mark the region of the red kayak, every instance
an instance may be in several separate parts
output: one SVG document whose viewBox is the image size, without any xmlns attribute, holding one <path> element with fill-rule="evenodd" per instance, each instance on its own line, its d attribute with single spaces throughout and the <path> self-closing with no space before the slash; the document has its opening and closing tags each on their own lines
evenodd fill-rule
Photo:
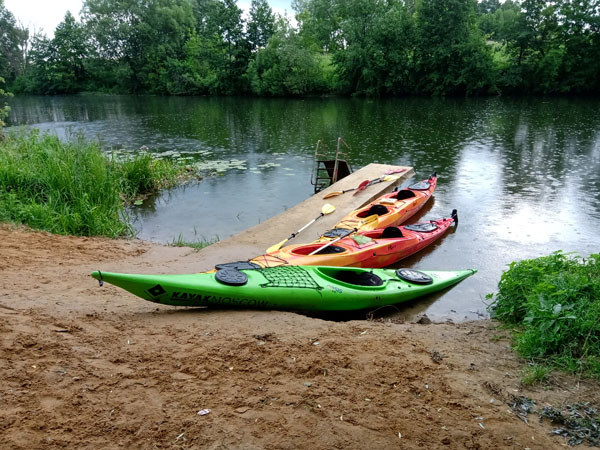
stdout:
<svg viewBox="0 0 600 450">
<path fill-rule="evenodd" d="M 458 223 L 457 211 L 453 210 L 450 218 L 444 218 L 403 226 L 391 226 L 386 228 L 354 233 L 350 230 L 345 230 L 348 235 L 334 242 L 318 241 L 309 244 L 288 246 L 271 253 L 254 258 L 249 261 L 262 267 L 273 267 L 283 265 L 302 265 L 343 266 L 369 268 L 383 268 L 419 251 L 432 243 L 442 236 L 453 223 Z"/>
</svg>

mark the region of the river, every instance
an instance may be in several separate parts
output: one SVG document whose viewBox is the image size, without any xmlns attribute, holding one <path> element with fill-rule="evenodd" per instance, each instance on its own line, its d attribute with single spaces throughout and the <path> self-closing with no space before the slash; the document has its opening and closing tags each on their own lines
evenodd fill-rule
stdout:
<svg viewBox="0 0 600 450">
<path fill-rule="evenodd" d="M 16 97 L 10 100 L 10 127 L 31 126 L 66 137 L 77 134 L 100 140 L 106 148 L 119 153 L 137 151 L 145 145 L 149 151 L 171 157 L 200 159 L 207 167 L 204 179 L 167 190 L 130 211 L 140 238 L 169 244 L 180 237 L 187 241 L 225 239 L 302 201 L 314 192 L 310 183 L 315 143 L 320 139 L 333 151 L 339 135 L 351 146 L 346 155 L 354 169 L 373 162 L 413 166 L 419 180 L 436 170 L 439 176 L 437 192 L 419 219 L 447 216 L 456 207 L 460 221 L 458 228 L 428 250 L 399 264 L 409 267 L 435 269 L 478 268 L 478 274 L 442 294 L 400 308 L 390 316 L 410 318 L 421 312 L 436 320 L 451 319 L 457 321 L 486 316 L 484 296 L 495 289 L 501 273 L 511 261 L 545 255 L 558 250 L 586 255 L 599 252 L 600 188 L 600 100 L 523 98 L 449 99 L 303 99 L 197 98 L 84 95 L 60 97 Z"/>
</svg>

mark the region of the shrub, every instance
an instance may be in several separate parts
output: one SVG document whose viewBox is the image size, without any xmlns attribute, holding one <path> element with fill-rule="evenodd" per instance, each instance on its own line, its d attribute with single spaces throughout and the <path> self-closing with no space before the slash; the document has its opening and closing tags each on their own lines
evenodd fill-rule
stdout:
<svg viewBox="0 0 600 450">
<path fill-rule="evenodd" d="M 592 254 L 587 258 L 583 258 L 558 251 L 548 256 L 511 263 L 508 270 L 502 276 L 498 286 L 498 292 L 489 307 L 493 317 L 511 326 L 514 332 L 516 350 L 523 357 L 539 361 L 550 366 L 574 372 L 585 373 L 600 378 L 600 254 Z M 487 299 L 493 298 L 491 293 Z"/>
</svg>

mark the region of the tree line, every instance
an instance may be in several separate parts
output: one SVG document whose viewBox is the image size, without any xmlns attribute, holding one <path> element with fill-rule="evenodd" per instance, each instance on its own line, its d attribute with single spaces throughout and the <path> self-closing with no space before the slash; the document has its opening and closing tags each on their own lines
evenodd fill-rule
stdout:
<svg viewBox="0 0 600 450">
<path fill-rule="evenodd" d="M 78 19 L 68 12 L 51 37 L 31 32 L 18 24 L 0 0 L 0 75 L 16 93 L 59 94 L 83 92 L 140 93 L 175 95 L 226 95 L 293 96 L 338 94 L 363 96 L 529 94 L 598 94 L 600 90 L 600 5 L 597 0 L 457 0 L 294 0 L 295 24 L 287 17 L 274 14 L 266 0 L 253 0 L 246 16 L 234 0 L 85 0 Z"/>
</svg>

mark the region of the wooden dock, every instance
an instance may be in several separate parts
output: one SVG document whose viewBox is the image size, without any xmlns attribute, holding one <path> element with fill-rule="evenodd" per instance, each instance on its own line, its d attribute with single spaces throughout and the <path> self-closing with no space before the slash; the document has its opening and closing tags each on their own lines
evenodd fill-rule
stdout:
<svg viewBox="0 0 600 450">
<path fill-rule="evenodd" d="M 189 271 L 198 272 L 213 269 L 216 264 L 249 259 L 265 253 L 267 248 L 287 238 L 320 213 L 324 204 L 329 203 L 337 207 L 334 213 L 322 217 L 290 242 L 296 244 L 311 242 L 319 237 L 322 233 L 331 228 L 348 213 L 365 205 L 414 176 L 414 171 L 412 167 L 377 164 L 369 164 L 295 206 L 253 227 L 203 249 L 197 253 L 196 265 Z M 385 172 L 394 169 L 404 169 L 404 172 L 394 174 L 398 179 L 371 185 L 357 195 L 353 195 L 353 191 L 327 199 L 322 199 L 328 193 L 357 187 L 361 182 L 378 178 L 384 176 Z"/>
</svg>

